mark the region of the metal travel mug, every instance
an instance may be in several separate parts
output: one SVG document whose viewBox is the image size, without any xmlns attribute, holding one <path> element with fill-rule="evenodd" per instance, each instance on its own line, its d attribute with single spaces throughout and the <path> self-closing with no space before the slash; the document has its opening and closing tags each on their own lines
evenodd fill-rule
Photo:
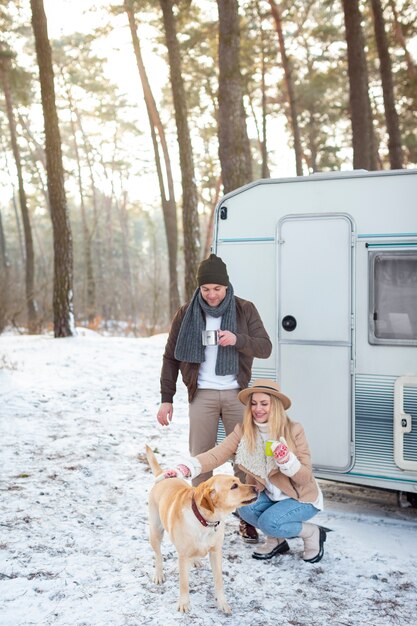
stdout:
<svg viewBox="0 0 417 626">
<path fill-rule="evenodd" d="M 217 345 L 218 341 L 218 331 L 216 330 L 203 330 L 202 333 L 202 341 L 203 345 L 208 346 L 212 346 Z"/>
</svg>

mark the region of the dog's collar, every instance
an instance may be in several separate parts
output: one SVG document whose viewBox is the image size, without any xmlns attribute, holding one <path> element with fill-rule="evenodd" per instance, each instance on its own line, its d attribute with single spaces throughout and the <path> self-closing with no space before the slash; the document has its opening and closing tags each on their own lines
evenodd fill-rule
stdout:
<svg viewBox="0 0 417 626">
<path fill-rule="evenodd" d="M 192 509 L 196 517 L 199 521 L 204 527 L 211 527 L 216 529 L 217 527 L 220 523 L 220 521 L 212 522 L 209 521 L 204 518 L 201 514 L 198 509 L 193 495 L 192 500 Z"/>
</svg>

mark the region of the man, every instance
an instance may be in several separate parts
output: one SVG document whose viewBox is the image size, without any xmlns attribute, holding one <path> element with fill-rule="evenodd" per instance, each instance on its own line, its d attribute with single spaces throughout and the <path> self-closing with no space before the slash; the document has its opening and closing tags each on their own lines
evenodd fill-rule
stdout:
<svg viewBox="0 0 417 626">
<path fill-rule="evenodd" d="M 158 423 L 168 426 L 173 416 L 173 400 L 176 390 L 176 383 L 179 371 L 188 390 L 189 408 L 189 449 L 192 456 L 205 452 L 215 446 L 219 419 L 220 416 L 227 436 L 238 423 L 242 423 L 243 410 L 238 398 L 239 391 L 247 387 L 251 377 L 253 358 L 268 358 L 271 353 L 272 345 L 258 312 L 254 304 L 235 296 L 225 264 L 220 257 L 212 253 L 209 258 L 201 262 L 197 275 L 198 286 L 191 301 L 180 308 L 174 316 L 165 349 L 161 374 L 161 403 L 157 416 Z M 239 530 L 245 542 L 257 543 L 258 535 L 254 527 L 241 520 Z M 209 330 L 216 331 L 218 342 L 214 345 L 203 345 L 202 333 Z M 199 476 L 192 481 L 195 486 L 211 477 L 211 472 Z M 236 475 L 244 482 L 244 477 L 236 471 Z"/>
</svg>

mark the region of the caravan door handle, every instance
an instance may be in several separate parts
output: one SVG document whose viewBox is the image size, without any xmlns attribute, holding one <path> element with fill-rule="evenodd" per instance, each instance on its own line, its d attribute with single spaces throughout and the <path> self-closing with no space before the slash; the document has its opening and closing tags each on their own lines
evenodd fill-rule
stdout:
<svg viewBox="0 0 417 626">
<path fill-rule="evenodd" d="M 287 315 L 283 317 L 282 321 L 282 325 L 283 329 L 289 332 L 294 331 L 297 325 L 297 322 L 294 316 L 290 315 Z"/>
<path fill-rule="evenodd" d="M 404 387 L 417 387 L 417 376 L 401 376 L 396 379 L 394 386 L 394 415 L 393 426 L 394 462 L 400 469 L 404 470 L 417 471 L 417 461 L 404 458 L 404 435 L 412 432 L 412 416 L 404 412 Z"/>
</svg>

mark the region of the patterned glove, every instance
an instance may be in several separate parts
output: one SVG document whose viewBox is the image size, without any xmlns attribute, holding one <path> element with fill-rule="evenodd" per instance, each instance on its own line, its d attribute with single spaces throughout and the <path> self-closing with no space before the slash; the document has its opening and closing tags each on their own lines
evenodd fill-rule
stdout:
<svg viewBox="0 0 417 626">
<path fill-rule="evenodd" d="M 176 469 L 169 469 L 164 471 L 158 478 L 158 480 L 162 480 L 168 478 L 181 478 L 190 477 L 191 475 L 190 469 L 184 464 L 179 464 Z"/>
<path fill-rule="evenodd" d="M 178 464 L 177 466 L 177 470 L 179 470 L 183 476 L 184 477 L 189 477 L 191 476 L 191 472 L 189 468 L 186 465 L 182 464 Z"/>
<path fill-rule="evenodd" d="M 271 450 L 273 451 L 273 455 L 275 460 L 278 464 L 283 464 L 288 462 L 290 456 L 290 452 L 286 440 L 282 437 L 280 437 L 280 440 L 275 442 L 271 444 Z"/>
</svg>

